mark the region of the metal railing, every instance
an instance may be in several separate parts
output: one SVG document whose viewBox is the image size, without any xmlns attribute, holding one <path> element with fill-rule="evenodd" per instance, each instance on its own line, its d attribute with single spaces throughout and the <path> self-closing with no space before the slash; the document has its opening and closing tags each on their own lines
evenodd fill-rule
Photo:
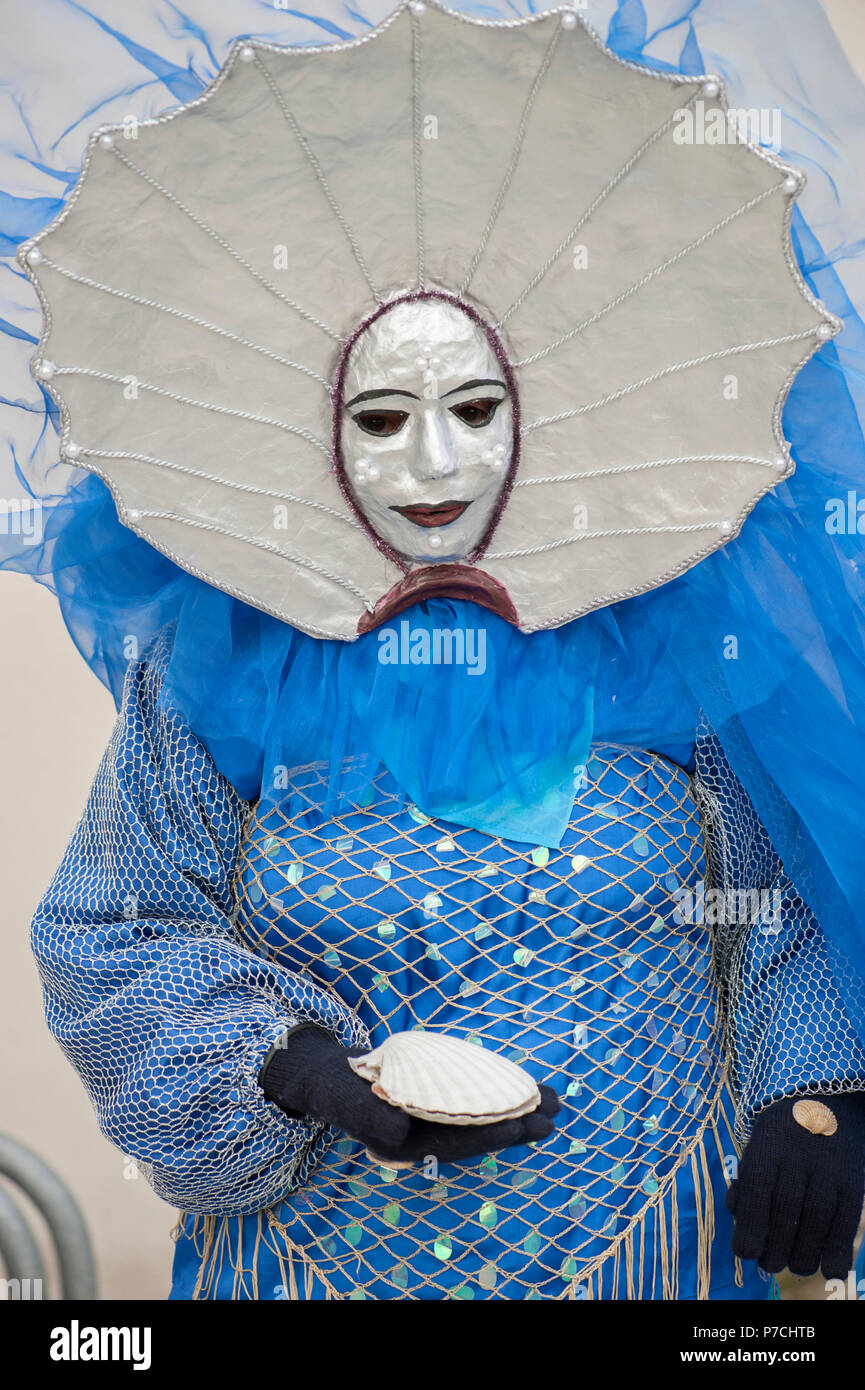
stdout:
<svg viewBox="0 0 865 1390">
<path fill-rule="evenodd" d="M 78 1204 L 57 1174 L 37 1155 L 7 1135 L 0 1134 L 0 1174 L 29 1199 L 44 1219 L 56 1256 L 60 1287 L 59 1299 L 93 1300 L 97 1298 L 96 1274 L 91 1244 Z M 45 1262 L 26 1215 L 7 1188 L 0 1184 L 0 1258 L 4 1271 L 8 1298 L 32 1297 L 34 1287 L 41 1292 L 46 1280 Z"/>
</svg>

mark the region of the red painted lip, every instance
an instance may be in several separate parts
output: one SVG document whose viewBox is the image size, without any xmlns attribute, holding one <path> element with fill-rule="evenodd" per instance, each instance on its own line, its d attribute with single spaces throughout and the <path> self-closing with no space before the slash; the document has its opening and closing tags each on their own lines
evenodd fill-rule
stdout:
<svg viewBox="0 0 865 1390">
<path fill-rule="evenodd" d="M 418 505 L 402 507 L 396 506 L 389 508 L 402 515 L 414 524 L 427 528 L 439 527 L 447 525 L 458 519 L 472 503 L 468 501 L 448 501 L 440 504 Z"/>
</svg>

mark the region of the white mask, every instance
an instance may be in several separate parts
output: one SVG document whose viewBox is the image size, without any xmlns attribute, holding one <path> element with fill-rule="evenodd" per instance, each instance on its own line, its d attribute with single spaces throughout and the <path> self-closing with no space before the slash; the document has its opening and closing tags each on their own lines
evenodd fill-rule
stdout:
<svg viewBox="0 0 865 1390">
<path fill-rule="evenodd" d="M 501 350 L 496 350 L 491 330 L 447 297 L 430 294 L 403 300 L 379 313 L 354 339 L 344 361 L 339 384 L 339 446 L 343 481 L 359 513 L 382 542 L 399 556 L 414 562 L 462 561 L 476 555 L 489 530 L 514 458 L 514 415 L 513 384 Z"/>
</svg>

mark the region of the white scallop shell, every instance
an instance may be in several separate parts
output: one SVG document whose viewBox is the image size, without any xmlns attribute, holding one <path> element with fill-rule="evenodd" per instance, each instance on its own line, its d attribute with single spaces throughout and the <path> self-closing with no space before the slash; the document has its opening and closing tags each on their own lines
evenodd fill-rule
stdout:
<svg viewBox="0 0 865 1390">
<path fill-rule="evenodd" d="M 373 1083 L 373 1092 L 381 1099 L 415 1117 L 448 1124 L 477 1125 L 523 1116 L 536 1108 L 541 1099 L 537 1084 L 527 1072 L 497 1053 L 448 1035 L 423 1031 L 409 1031 L 392 1034 L 375 1050 L 348 1061 L 355 1073 Z"/>
</svg>

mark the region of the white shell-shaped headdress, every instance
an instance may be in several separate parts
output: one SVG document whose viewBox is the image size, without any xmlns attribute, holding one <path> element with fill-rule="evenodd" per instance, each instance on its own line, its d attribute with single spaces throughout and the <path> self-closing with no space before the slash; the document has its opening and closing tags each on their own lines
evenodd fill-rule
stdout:
<svg viewBox="0 0 865 1390">
<path fill-rule="evenodd" d="M 432 565 L 420 575 L 371 536 L 334 455 L 334 387 L 349 344 L 382 306 L 418 291 L 454 297 L 488 327 L 507 360 L 517 394 L 518 446 L 496 518 L 480 552 L 448 572 L 475 570 L 526 632 L 549 627 L 671 579 L 731 539 L 761 496 L 793 470 L 780 426 L 783 403 L 798 369 L 841 326 L 808 292 L 793 260 L 788 223 L 802 177 L 743 138 L 717 79 L 663 74 L 614 59 L 576 12 L 558 11 L 511 22 L 479 22 L 415 0 L 361 40 L 312 49 L 241 43 L 203 97 L 161 118 L 95 133 L 80 183 L 56 223 L 22 248 L 22 262 L 41 293 L 46 325 L 33 369 L 61 407 L 63 456 L 106 479 L 123 522 L 188 571 L 311 634 L 350 640 L 388 611 L 388 597 L 405 589 L 422 597 Z"/>
</svg>

